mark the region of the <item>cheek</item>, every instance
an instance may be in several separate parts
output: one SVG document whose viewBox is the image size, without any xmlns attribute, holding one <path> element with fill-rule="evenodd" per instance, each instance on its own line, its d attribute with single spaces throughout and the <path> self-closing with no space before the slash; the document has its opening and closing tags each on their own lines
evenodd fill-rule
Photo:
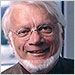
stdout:
<svg viewBox="0 0 75 75">
<path fill-rule="evenodd" d="M 16 51 L 20 57 L 24 59 L 23 57 L 26 57 L 26 52 L 22 51 L 24 50 L 24 44 L 25 44 L 24 40 L 23 40 L 20 38 L 14 36 L 13 39 L 15 41 L 13 41 L 15 48 Z"/>
<path fill-rule="evenodd" d="M 53 34 L 47 37 L 44 37 L 44 40 L 45 38 L 47 42 L 50 43 L 59 43 L 60 42 L 59 38 L 59 34 L 53 33 Z"/>
<path fill-rule="evenodd" d="M 58 26 L 56 26 L 56 29 L 55 27 L 54 32 L 52 37 L 52 41 L 53 45 L 55 45 L 56 52 L 58 50 L 60 43 L 60 34 Z"/>
<path fill-rule="evenodd" d="M 21 50 L 21 46 L 22 48 L 26 42 L 23 38 L 18 37 L 14 36 L 13 39 L 14 37 L 14 43 L 15 47 Z"/>
<path fill-rule="evenodd" d="M 55 43 L 59 42 L 59 37 L 60 39 L 59 32 L 59 28 L 56 24 L 55 28 L 54 28 L 52 33 L 46 37 L 44 38 L 46 39 L 50 42 L 55 42 Z"/>
<path fill-rule="evenodd" d="M 14 44 L 16 48 L 20 49 L 20 48 L 22 44 L 22 43 L 18 38 L 14 38 Z"/>
<path fill-rule="evenodd" d="M 52 55 L 56 53 L 59 48 L 60 43 L 60 39 L 59 32 L 55 31 L 57 32 L 51 34 L 50 36 L 46 37 L 45 36 L 46 41 L 48 44 L 49 45 L 50 45 L 51 50 L 50 51 L 52 52 L 49 52 L 53 54 Z"/>
<path fill-rule="evenodd" d="M 59 34 L 58 34 L 54 36 L 53 42 L 52 42 L 55 47 L 56 52 L 57 51 L 59 47 L 60 43 L 60 39 L 58 38 L 60 38 Z"/>
</svg>

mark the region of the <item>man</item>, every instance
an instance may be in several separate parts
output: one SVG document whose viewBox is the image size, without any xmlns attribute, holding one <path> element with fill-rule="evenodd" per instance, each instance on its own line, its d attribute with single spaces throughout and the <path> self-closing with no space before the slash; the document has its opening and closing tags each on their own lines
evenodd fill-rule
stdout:
<svg viewBox="0 0 75 75">
<path fill-rule="evenodd" d="M 61 52 L 62 48 L 64 45 L 64 33 L 65 21 L 63 16 L 60 12 L 56 3 L 52 1 L 51 2 L 45 1 L 13 1 L 15 2 L 11 2 L 11 4 L 4 15 L 2 23 L 3 23 L 3 27 L 5 35 L 8 39 L 10 44 L 13 49 L 15 54 L 19 60 L 19 63 L 18 63 L 12 67 L 8 69 L 1 73 L 4 74 L 73 74 L 74 72 L 74 65 L 73 60 L 69 59 L 62 58 L 59 56 Z"/>
</svg>

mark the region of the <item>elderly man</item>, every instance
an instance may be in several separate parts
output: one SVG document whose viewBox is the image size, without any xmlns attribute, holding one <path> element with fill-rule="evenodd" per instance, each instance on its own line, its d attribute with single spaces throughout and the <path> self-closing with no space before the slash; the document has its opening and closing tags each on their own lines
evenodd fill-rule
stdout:
<svg viewBox="0 0 75 75">
<path fill-rule="evenodd" d="M 5 35 L 8 39 L 11 46 L 12 47 L 15 54 L 19 60 L 19 63 L 18 63 L 10 68 L 1 73 L 4 74 L 73 74 L 74 72 L 74 65 L 73 60 L 69 59 L 66 59 L 59 56 L 61 52 L 62 48 L 62 47 L 64 44 L 64 31 L 65 21 L 63 16 L 60 12 L 56 3 L 52 1 L 34 1 L 35 2 L 29 1 L 13 1 L 15 2 L 11 2 L 11 4 L 4 15 L 2 23 L 3 24 L 3 28 Z"/>
</svg>

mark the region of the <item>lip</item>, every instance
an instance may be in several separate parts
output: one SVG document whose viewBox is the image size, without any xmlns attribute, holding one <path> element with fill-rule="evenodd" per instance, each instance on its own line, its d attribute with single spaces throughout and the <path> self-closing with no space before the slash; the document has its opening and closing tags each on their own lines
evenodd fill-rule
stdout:
<svg viewBox="0 0 75 75">
<path fill-rule="evenodd" d="M 32 51 L 27 51 L 27 53 L 32 55 L 36 57 L 43 56 L 47 54 L 49 52 L 50 48 L 50 47 L 47 48 L 43 50 L 34 50 L 34 52 Z M 40 51 L 36 53 L 35 51 Z"/>
</svg>

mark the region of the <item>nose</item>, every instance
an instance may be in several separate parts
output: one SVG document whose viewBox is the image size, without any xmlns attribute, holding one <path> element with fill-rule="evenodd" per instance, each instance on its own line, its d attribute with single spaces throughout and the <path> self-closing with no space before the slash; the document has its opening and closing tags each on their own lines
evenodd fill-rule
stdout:
<svg viewBox="0 0 75 75">
<path fill-rule="evenodd" d="M 42 42 L 41 41 L 41 35 L 36 31 L 32 32 L 32 33 L 29 40 L 29 45 L 42 45 L 44 43 Z"/>
</svg>

